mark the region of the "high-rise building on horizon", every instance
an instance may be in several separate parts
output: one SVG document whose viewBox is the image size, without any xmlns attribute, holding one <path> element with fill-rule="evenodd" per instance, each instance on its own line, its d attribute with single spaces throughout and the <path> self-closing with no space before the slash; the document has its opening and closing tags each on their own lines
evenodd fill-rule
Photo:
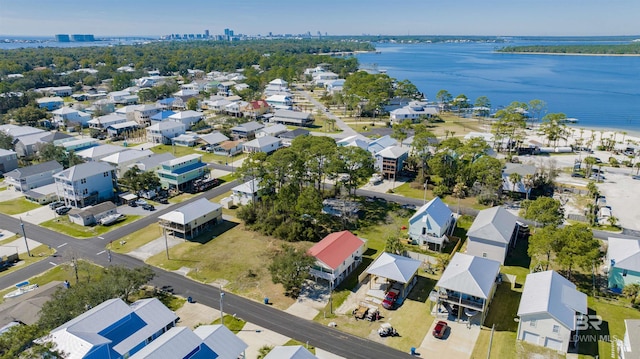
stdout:
<svg viewBox="0 0 640 359">
<path fill-rule="evenodd" d="M 70 42 L 70 38 L 68 34 L 56 34 L 55 37 L 56 41 L 59 42 Z"/>
<path fill-rule="evenodd" d="M 204 36 L 205 38 L 209 38 L 210 37 L 210 33 L 208 29 L 204 30 Z"/>
</svg>

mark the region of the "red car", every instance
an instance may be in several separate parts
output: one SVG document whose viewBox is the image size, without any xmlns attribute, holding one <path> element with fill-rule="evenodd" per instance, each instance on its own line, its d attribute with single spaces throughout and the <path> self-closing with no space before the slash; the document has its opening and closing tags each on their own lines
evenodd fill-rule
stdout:
<svg viewBox="0 0 640 359">
<path fill-rule="evenodd" d="M 448 327 L 448 326 L 447 322 L 443 321 L 439 321 L 436 325 L 433 331 L 433 336 L 436 338 L 442 339 L 444 336 Z"/>
<path fill-rule="evenodd" d="M 382 306 L 386 309 L 392 309 L 398 297 L 399 291 L 393 289 L 388 292 L 387 293 L 384 300 L 383 299 Z"/>
</svg>

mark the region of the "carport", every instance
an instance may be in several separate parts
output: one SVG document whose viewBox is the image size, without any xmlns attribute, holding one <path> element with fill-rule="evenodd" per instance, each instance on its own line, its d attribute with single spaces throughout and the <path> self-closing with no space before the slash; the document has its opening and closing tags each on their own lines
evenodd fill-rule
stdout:
<svg viewBox="0 0 640 359">
<path fill-rule="evenodd" d="M 369 267 L 365 272 L 374 277 L 369 282 L 370 289 L 375 290 L 372 286 L 376 277 L 383 278 L 387 281 L 387 286 L 381 287 L 377 290 L 387 291 L 394 283 L 400 283 L 400 292 L 399 299 L 401 300 L 406 297 L 417 281 L 415 275 L 423 262 L 410 258 L 383 252 Z"/>
</svg>

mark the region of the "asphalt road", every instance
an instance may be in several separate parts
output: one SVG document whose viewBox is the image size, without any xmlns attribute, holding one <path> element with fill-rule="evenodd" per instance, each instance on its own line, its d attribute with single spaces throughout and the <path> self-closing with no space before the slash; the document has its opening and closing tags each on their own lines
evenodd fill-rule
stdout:
<svg viewBox="0 0 640 359">
<path fill-rule="evenodd" d="M 411 355 L 373 341 L 357 337 L 333 328 L 327 327 L 312 321 L 299 318 L 259 302 L 254 301 L 225 292 L 224 301 L 224 312 L 238 315 L 242 319 L 289 337 L 329 351 L 346 358 L 362 359 L 379 358 L 405 358 Z M 122 265 L 128 267 L 136 267 L 144 265 L 143 261 L 124 255 L 113 253 L 110 263 L 103 249 L 109 241 L 118 239 L 127 234 L 142 228 L 156 221 L 158 216 L 173 209 L 168 208 L 161 211 L 157 211 L 135 222 L 107 233 L 102 236 L 81 240 L 64 235 L 36 225 L 24 223 L 27 237 L 57 249 L 57 255 L 11 273 L 0 277 L 0 288 L 5 288 L 40 274 L 53 266 L 69 261 L 72 257 L 86 259 L 103 266 L 114 265 Z M 161 287 L 167 285 L 172 287 L 175 294 L 185 297 L 191 297 L 196 301 L 214 308 L 220 308 L 220 292 L 218 288 L 193 281 L 181 275 L 153 268 L 156 275 L 151 284 Z M 184 202 L 185 204 L 202 197 L 211 198 L 218 196 L 238 184 L 234 181 L 220 186 Z M 0 228 L 20 230 L 20 220 L 0 213 Z"/>
</svg>

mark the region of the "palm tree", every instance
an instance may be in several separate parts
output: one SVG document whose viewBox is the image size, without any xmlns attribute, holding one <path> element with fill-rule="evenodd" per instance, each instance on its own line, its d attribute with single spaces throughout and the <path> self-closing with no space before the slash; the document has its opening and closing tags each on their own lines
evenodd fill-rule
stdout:
<svg viewBox="0 0 640 359">
<path fill-rule="evenodd" d="M 532 174 L 528 174 L 524 176 L 523 181 L 524 186 L 526 191 L 526 198 L 528 201 L 530 190 L 533 188 L 534 184 L 534 177 Z"/>
<path fill-rule="evenodd" d="M 630 298 L 633 303 L 636 299 L 640 293 L 640 284 L 634 283 L 625 286 L 622 291 L 622 294 L 627 297 Z"/>
<path fill-rule="evenodd" d="M 618 219 L 617 217 L 611 216 L 607 219 L 607 220 L 612 227 L 617 227 Z"/>
<path fill-rule="evenodd" d="M 515 192 L 515 188 L 518 183 L 522 180 L 522 176 L 518 173 L 517 173 L 513 172 L 515 173 L 510 174 L 508 178 L 509 178 L 509 182 L 512 183 L 512 192 Z"/>
<path fill-rule="evenodd" d="M 466 197 L 466 193 L 467 187 L 462 181 L 459 181 L 454 187 L 452 193 L 454 197 L 458 199 L 458 207 L 457 212 L 459 216 L 460 213 L 460 201 L 461 199 Z"/>
</svg>

